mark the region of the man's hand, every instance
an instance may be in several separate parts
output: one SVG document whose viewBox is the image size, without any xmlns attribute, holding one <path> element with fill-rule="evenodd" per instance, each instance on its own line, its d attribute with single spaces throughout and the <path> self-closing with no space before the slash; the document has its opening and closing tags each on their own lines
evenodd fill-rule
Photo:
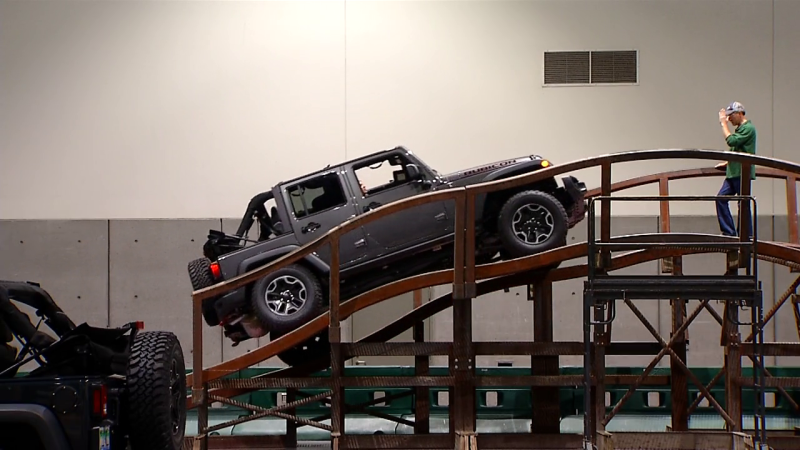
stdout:
<svg viewBox="0 0 800 450">
<path fill-rule="evenodd" d="M 719 110 L 719 119 L 723 134 L 725 139 L 726 139 L 732 134 L 729 128 L 728 127 L 728 123 L 727 116 L 724 109 Z"/>
</svg>

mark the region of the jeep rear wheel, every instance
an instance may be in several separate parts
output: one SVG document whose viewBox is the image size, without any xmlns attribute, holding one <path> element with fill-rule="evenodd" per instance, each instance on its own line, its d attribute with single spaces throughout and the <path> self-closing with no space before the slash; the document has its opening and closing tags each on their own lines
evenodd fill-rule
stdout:
<svg viewBox="0 0 800 450">
<path fill-rule="evenodd" d="M 498 232 L 504 248 L 512 258 L 531 255 L 566 245 L 567 227 L 567 214 L 564 207 L 554 196 L 541 191 L 527 190 L 510 197 L 501 208 L 498 220 Z"/>
<path fill-rule="evenodd" d="M 323 292 L 320 281 L 316 275 L 304 266 L 298 264 L 294 264 L 278 270 L 257 281 L 251 291 L 251 303 L 254 313 L 273 334 L 285 334 L 303 325 L 316 317 L 324 311 Z"/>
</svg>

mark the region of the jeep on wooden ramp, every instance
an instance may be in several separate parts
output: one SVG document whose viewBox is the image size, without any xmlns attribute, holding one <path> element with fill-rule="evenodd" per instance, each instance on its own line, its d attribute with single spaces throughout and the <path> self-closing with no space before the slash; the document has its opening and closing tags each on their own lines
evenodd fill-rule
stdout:
<svg viewBox="0 0 800 450">
<path fill-rule="evenodd" d="M 355 159 L 277 184 L 271 189 L 252 198 L 237 230 L 233 235 L 212 229 L 203 248 L 204 257 L 189 262 L 188 270 L 194 291 L 202 289 L 255 269 L 296 250 L 345 222 L 384 205 L 427 193 L 493 181 L 539 170 L 552 164 L 538 155 L 513 158 L 442 175 L 406 148 L 397 147 Z M 394 281 L 428 271 L 452 268 L 455 204 L 451 201 L 437 201 L 411 207 L 385 216 L 343 235 L 340 244 L 340 294 L 342 300 Z M 586 186 L 573 176 L 561 178 L 561 185 L 551 177 L 526 186 L 478 195 L 476 199 L 476 264 L 531 255 L 565 245 L 569 229 L 584 219 Z M 226 335 L 234 344 L 271 333 L 272 339 L 288 333 L 325 311 L 330 257 L 327 246 L 287 267 L 276 270 L 250 285 L 207 300 L 203 304 L 203 315 L 209 326 L 223 326 Z M 305 359 L 302 349 L 279 356 L 291 366 Z M 247 237 L 254 222 L 258 223 L 259 236 L 254 240 Z M 316 340 L 323 345 L 326 336 L 323 332 Z"/>
</svg>

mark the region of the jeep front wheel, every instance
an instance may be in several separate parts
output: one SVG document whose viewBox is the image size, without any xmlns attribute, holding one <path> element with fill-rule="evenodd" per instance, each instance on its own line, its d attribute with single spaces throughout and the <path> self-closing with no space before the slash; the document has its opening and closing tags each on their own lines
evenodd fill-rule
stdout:
<svg viewBox="0 0 800 450">
<path fill-rule="evenodd" d="M 251 292 L 251 303 L 254 313 L 273 334 L 282 334 L 287 333 L 303 325 L 316 317 L 324 311 L 323 293 L 320 281 L 314 273 L 302 265 L 295 264 L 280 269 L 257 281 Z"/>
<path fill-rule="evenodd" d="M 528 190 L 516 194 L 506 201 L 500 211 L 498 222 L 498 232 L 504 248 L 512 258 L 527 256 L 556 248 L 566 244 L 567 227 L 567 214 L 564 207 L 556 198 L 549 194 L 541 191 Z"/>
</svg>

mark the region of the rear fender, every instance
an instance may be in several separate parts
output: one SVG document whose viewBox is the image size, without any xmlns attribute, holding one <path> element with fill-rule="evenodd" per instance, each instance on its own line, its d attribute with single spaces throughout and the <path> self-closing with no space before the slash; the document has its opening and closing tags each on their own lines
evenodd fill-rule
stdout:
<svg viewBox="0 0 800 450">
<path fill-rule="evenodd" d="M 253 269 L 264 265 L 270 262 L 294 251 L 301 247 L 297 245 L 288 245 L 263 252 L 245 259 L 240 262 L 237 273 L 241 274 Z M 329 273 L 330 267 L 316 255 L 310 254 L 301 259 L 320 275 L 325 275 Z"/>
<path fill-rule="evenodd" d="M 31 426 L 37 433 L 39 438 L 46 449 L 51 450 L 71 450 L 70 446 L 64 433 L 62 428 L 53 412 L 41 405 L 29 404 L 0 404 L 0 424 L 25 424 Z"/>
</svg>

